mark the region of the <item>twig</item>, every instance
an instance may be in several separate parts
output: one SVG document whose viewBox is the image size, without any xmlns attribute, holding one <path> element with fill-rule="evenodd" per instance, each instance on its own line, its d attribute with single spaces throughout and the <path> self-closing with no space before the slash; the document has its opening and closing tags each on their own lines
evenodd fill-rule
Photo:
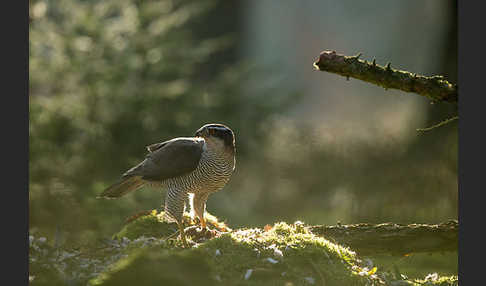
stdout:
<svg viewBox="0 0 486 286">
<path fill-rule="evenodd" d="M 454 116 L 454 117 L 447 119 L 436 124 L 432 126 L 425 128 L 421 128 L 415 130 L 421 132 L 426 132 L 436 128 L 447 124 L 455 120 L 459 119 L 459 116 Z"/>
<path fill-rule="evenodd" d="M 177 231 L 165 238 L 163 241 L 166 241 L 172 238 L 181 232 L 178 230 Z"/>
</svg>

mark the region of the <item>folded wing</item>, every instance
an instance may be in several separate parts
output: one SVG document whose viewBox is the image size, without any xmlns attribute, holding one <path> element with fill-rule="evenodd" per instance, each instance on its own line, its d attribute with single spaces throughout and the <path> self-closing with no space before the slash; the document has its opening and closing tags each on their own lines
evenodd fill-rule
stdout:
<svg viewBox="0 0 486 286">
<path fill-rule="evenodd" d="M 203 152 L 204 139 L 200 138 L 189 138 L 181 137 L 147 146 L 148 153 L 144 161 L 129 170 L 123 174 L 123 177 L 137 176 L 141 176 L 142 179 L 152 181 L 160 181 L 180 176 L 192 172 L 197 168 Z"/>
</svg>

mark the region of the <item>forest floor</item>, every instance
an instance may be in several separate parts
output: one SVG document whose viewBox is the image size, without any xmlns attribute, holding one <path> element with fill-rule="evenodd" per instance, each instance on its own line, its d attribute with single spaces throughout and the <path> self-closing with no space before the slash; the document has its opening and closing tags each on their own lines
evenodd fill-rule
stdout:
<svg viewBox="0 0 486 286">
<path fill-rule="evenodd" d="M 201 285 L 359 285 L 458 285 L 458 275 L 441 276 L 436 273 L 431 273 L 420 279 L 411 279 L 397 270 L 382 269 L 381 264 L 368 258 L 362 258 L 354 250 L 312 233 L 309 227 L 299 221 L 292 223 L 280 222 L 260 228 L 250 228 L 232 229 L 207 212 L 206 217 L 210 231 L 201 231 L 196 222 L 191 220 L 188 214 L 185 215 L 186 234 L 189 246 L 185 248 L 178 236 L 176 225 L 164 222 L 163 215 L 155 210 L 133 218 L 117 233 L 112 238 L 98 245 L 80 249 L 65 250 L 51 246 L 44 238 L 29 237 L 29 285 Z"/>
</svg>

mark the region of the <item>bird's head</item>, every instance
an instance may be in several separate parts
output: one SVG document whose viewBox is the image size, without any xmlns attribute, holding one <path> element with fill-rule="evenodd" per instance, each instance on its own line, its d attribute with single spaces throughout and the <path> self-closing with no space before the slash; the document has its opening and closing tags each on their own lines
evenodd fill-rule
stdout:
<svg viewBox="0 0 486 286">
<path fill-rule="evenodd" d="M 222 124 L 211 123 L 213 124 L 206 124 L 196 131 L 195 136 L 202 137 L 207 140 L 218 141 L 224 143 L 224 147 L 235 148 L 235 139 L 234 132 L 228 127 Z"/>
</svg>

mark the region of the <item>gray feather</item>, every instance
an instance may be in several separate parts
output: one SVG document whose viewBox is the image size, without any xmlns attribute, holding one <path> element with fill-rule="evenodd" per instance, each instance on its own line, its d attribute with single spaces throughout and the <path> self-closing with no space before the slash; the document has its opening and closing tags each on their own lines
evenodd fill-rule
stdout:
<svg viewBox="0 0 486 286">
<path fill-rule="evenodd" d="M 129 192 L 133 191 L 142 187 L 145 183 L 140 176 L 129 176 L 131 177 L 126 177 L 124 178 L 120 181 L 112 185 L 106 189 L 105 189 L 103 193 L 98 196 L 98 198 L 117 198 L 122 196 Z"/>
<path fill-rule="evenodd" d="M 160 143 L 158 143 L 147 146 L 149 152 L 144 161 L 126 172 L 122 177 L 135 176 L 141 176 L 144 180 L 155 181 L 162 181 L 171 178 L 177 177 L 194 171 L 197 167 L 201 158 L 204 143 L 203 139 L 181 137 Z"/>
</svg>

